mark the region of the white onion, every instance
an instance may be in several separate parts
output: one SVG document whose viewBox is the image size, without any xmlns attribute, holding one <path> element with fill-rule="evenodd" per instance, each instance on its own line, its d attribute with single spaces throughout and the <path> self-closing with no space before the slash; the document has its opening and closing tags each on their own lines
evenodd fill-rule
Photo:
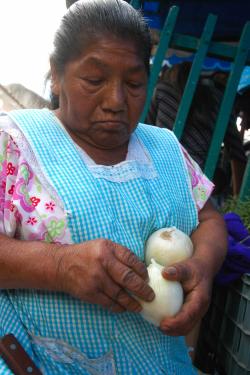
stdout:
<svg viewBox="0 0 250 375">
<path fill-rule="evenodd" d="M 149 286 L 154 290 L 155 296 L 154 300 L 151 302 L 146 302 L 140 299 L 139 301 L 142 306 L 143 310 L 141 312 L 142 316 L 148 321 L 152 323 L 157 326 L 159 326 L 162 319 L 168 317 L 173 316 L 178 313 L 183 303 L 183 291 L 182 287 L 180 283 L 176 281 L 169 281 L 163 278 L 162 271 L 164 267 L 155 262 L 153 258 L 149 267 L 148 265 Z"/>
<path fill-rule="evenodd" d="M 191 240 L 188 235 L 174 227 L 160 229 L 153 233 L 148 239 L 146 243 L 145 250 L 145 260 L 147 267 L 150 263 L 152 258 L 158 263 L 165 267 L 177 262 L 184 260 L 192 256 L 193 250 L 193 245 Z"/>
</svg>

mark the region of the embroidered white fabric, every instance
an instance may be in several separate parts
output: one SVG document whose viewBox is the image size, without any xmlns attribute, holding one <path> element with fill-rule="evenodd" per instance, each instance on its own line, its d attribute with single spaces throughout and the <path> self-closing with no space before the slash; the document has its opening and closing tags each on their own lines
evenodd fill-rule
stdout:
<svg viewBox="0 0 250 375">
<path fill-rule="evenodd" d="M 115 182 L 125 182 L 130 180 L 136 178 L 140 177 L 146 179 L 154 179 L 157 175 L 156 170 L 147 151 L 141 143 L 135 134 L 131 134 L 126 160 L 117 164 L 109 166 L 105 165 L 99 165 L 94 162 L 94 160 L 89 157 L 86 152 L 77 145 L 76 145 L 83 160 L 85 164 L 95 178 L 103 178 L 110 181 Z"/>
<path fill-rule="evenodd" d="M 96 164 L 87 154 L 87 153 L 76 144 L 76 147 L 80 154 L 82 159 L 89 170 L 95 178 L 102 178 L 114 182 L 125 182 L 135 178 L 153 179 L 157 177 L 157 173 L 149 154 L 145 148 L 141 143 L 135 134 L 132 134 L 129 144 L 126 160 L 120 163 L 110 166 Z M 0 120 L 1 128 L 9 134 L 14 140 L 27 163 L 31 165 L 36 172 L 36 174 L 41 183 L 44 187 L 56 200 L 58 204 L 61 202 L 49 178 L 38 163 L 34 153 L 25 137 L 16 124 L 7 116 L 0 116 Z"/>
</svg>

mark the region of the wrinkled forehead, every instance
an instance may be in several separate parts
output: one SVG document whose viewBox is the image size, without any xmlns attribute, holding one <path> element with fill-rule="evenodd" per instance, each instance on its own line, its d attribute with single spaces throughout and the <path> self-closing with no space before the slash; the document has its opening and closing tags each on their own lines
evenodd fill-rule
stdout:
<svg viewBox="0 0 250 375">
<path fill-rule="evenodd" d="M 140 45 L 135 38 L 130 37 L 132 36 L 123 35 L 119 35 L 117 36 L 106 31 L 104 32 L 98 32 L 97 31 L 95 35 L 89 35 L 86 39 L 86 35 L 82 35 L 82 41 L 83 39 L 82 48 L 82 53 L 83 53 L 90 47 L 94 45 L 104 44 L 106 45 L 110 44 L 114 44 L 114 43 L 121 46 L 130 46 L 131 50 L 133 48 L 138 57 L 142 58 L 143 54 L 143 50 Z"/>
<path fill-rule="evenodd" d="M 72 69 L 73 65 L 76 69 L 80 68 L 82 72 L 86 69 L 90 69 L 103 72 L 109 74 L 112 72 L 120 72 L 121 74 L 125 74 L 141 73 L 144 77 L 148 75 L 146 69 L 143 59 L 138 54 L 138 50 L 134 43 L 130 41 L 121 40 L 116 38 L 100 38 L 84 47 L 81 54 L 67 63 L 64 70 L 65 73 L 68 68 Z"/>
<path fill-rule="evenodd" d="M 103 64 L 101 63 L 110 59 L 115 59 L 119 56 L 120 57 L 124 56 L 124 62 L 130 59 L 134 65 L 138 66 L 142 69 L 146 70 L 145 63 L 145 58 L 140 48 L 135 41 L 129 38 L 119 37 L 106 33 L 102 35 L 96 35 L 79 45 L 79 50 L 76 59 L 79 60 L 92 60 L 97 64 Z"/>
</svg>

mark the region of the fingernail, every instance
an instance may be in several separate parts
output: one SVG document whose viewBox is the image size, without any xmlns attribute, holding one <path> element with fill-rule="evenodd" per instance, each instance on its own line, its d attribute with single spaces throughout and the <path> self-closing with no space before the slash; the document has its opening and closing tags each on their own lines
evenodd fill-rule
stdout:
<svg viewBox="0 0 250 375">
<path fill-rule="evenodd" d="M 164 272 L 166 274 L 170 276 L 175 276 L 177 273 L 177 271 L 175 267 L 169 267 L 165 269 Z"/>
</svg>

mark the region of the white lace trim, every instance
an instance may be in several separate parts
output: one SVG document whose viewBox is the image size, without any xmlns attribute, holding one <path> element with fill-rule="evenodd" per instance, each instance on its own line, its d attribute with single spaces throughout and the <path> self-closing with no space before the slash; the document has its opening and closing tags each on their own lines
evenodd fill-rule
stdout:
<svg viewBox="0 0 250 375">
<path fill-rule="evenodd" d="M 7 116 L 1 113 L 0 116 L 0 123 L 1 129 L 11 136 L 18 147 L 22 156 L 29 165 L 32 166 L 32 170 L 35 171 L 35 174 L 44 188 L 62 209 L 64 209 L 63 203 L 61 199 L 58 195 L 52 183 L 47 175 L 38 163 L 35 155 L 27 140 L 16 124 Z"/>
<path fill-rule="evenodd" d="M 136 178 L 153 179 L 157 177 L 156 171 L 152 165 L 146 164 L 141 164 L 134 161 L 126 161 L 118 165 L 111 166 L 100 166 L 98 165 L 89 167 L 90 172 L 92 173 L 95 178 L 103 178 L 109 181 L 116 182 L 125 182 Z"/>
<path fill-rule="evenodd" d="M 157 173 L 151 160 L 150 156 L 135 134 L 132 134 L 130 140 L 127 153 L 126 160 L 114 165 L 109 166 L 105 165 L 99 165 L 95 163 L 93 159 L 91 159 L 87 153 L 77 145 L 76 146 L 85 164 L 89 170 L 95 178 L 103 178 L 109 181 L 116 182 L 125 182 L 136 178 L 153 179 L 157 177 Z"/>
</svg>

